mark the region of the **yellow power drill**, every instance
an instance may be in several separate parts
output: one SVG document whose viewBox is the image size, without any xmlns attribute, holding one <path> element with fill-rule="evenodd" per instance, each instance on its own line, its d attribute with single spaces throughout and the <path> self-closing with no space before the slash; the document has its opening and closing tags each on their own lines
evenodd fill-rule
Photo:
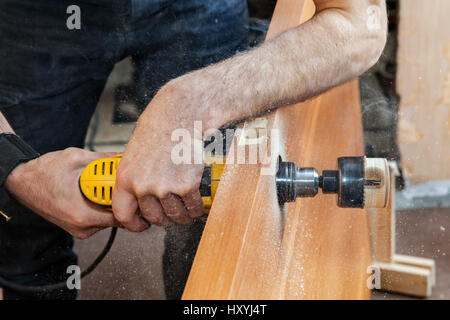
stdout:
<svg viewBox="0 0 450 320">
<path fill-rule="evenodd" d="M 79 182 L 80 189 L 85 198 L 93 203 L 106 208 L 111 208 L 112 202 L 112 195 L 115 185 L 117 169 L 122 158 L 122 154 L 117 156 L 95 160 L 85 167 L 80 177 Z M 217 156 L 209 156 L 206 160 L 200 187 L 200 191 L 203 203 L 205 209 L 205 213 L 209 213 L 218 187 L 225 164 L 225 158 Z"/>
</svg>

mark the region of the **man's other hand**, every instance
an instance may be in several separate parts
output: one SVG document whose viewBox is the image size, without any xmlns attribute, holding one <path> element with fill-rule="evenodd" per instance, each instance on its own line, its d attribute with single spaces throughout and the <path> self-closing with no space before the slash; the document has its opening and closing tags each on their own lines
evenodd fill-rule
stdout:
<svg viewBox="0 0 450 320">
<path fill-rule="evenodd" d="M 88 202 L 82 195 L 79 189 L 79 178 L 83 169 L 91 162 L 97 159 L 112 156 L 112 154 L 91 152 L 75 148 L 69 148 L 65 150 L 49 153 L 29 162 L 20 165 L 11 173 L 6 182 L 6 187 L 19 202 L 47 220 L 57 225 L 77 238 L 84 239 L 105 228 L 119 225 L 112 214 Z"/>
</svg>

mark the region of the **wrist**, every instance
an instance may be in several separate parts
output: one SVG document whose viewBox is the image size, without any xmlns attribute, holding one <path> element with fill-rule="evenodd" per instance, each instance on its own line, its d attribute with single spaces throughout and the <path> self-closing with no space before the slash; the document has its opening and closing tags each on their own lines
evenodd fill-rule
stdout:
<svg viewBox="0 0 450 320">
<path fill-rule="evenodd" d="M 16 173 L 12 175 L 12 172 L 21 166 L 21 164 L 30 160 L 36 158 L 40 155 L 35 151 L 25 142 L 21 138 L 16 135 L 12 134 L 0 133 L 0 151 L 1 149 L 0 158 L 0 211 L 9 203 L 10 199 L 9 192 L 14 194 L 11 188 L 11 181 L 14 185 L 14 178 L 10 179 L 11 177 L 15 177 Z M 11 218 L 2 211 L 2 215 L 8 220 Z"/>
<path fill-rule="evenodd" d="M 181 114 L 183 118 L 190 122 L 189 126 L 193 126 L 196 121 L 202 122 L 202 134 L 210 130 L 218 129 L 231 121 L 226 106 L 230 104 L 226 101 L 230 96 L 222 81 L 218 81 L 218 77 L 215 74 L 214 66 L 212 66 L 180 77 L 169 82 L 166 86 L 169 94 L 174 95 L 176 100 L 180 102 L 177 107 L 181 109 L 175 111 Z"/>
<path fill-rule="evenodd" d="M 14 193 L 18 190 L 25 180 L 24 173 L 28 164 L 29 163 L 21 163 L 13 169 L 6 179 L 5 183 L 4 184 L 4 188 L 10 192 L 12 194 L 16 194 Z"/>
<path fill-rule="evenodd" d="M 19 137 L 13 134 L 0 134 L 0 150 L 2 150 L 0 157 L 0 188 L 6 187 L 6 184 L 10 185 L 11 176 L 15 177 L 21 166 L 25 163 L 31 160 L 35 159 L 40 156 L 35 150 Z M 12 179 L 13 182 L 16 179 Z"/>
</svg>

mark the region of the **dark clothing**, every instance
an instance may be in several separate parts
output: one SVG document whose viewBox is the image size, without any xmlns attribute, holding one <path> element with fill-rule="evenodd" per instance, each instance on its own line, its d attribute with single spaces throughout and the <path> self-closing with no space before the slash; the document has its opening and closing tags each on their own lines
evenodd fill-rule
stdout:
<svg viewBox="0 0 450 320">
<path fill-rule="evenodd" d="M 87 128 L 107 79 L 115 63 L 127 56 L 131 56 L 137 68 L 137 92 L 142 103 L 148 103 L 159 88 L 169 80 L 187 72 L 224 59 L 247 48 L 248 17 L 246 0 L 86 0 L 82 1 L 48 0 L 0 0 L 0 110 L 17 133 L 41 154 L 71 147 L 83 147 Z M 76 264 L 77 260 L 72 250 L 73 240 L 67 233 L 22 206 L 12 199 L 3 210 L 14 217 L 10 222 L 0 221 L 0 275 L 18 283 L 34 285 L 60 281 L 67 278 L 66 269 L 69 265 Z M 46 294 L 26 295 L 4 290 L 4 297 L 38 299 L 55 298 L 68 299 L 75 298 L 76 291 L 63 290 Z M 68 6 L 79 5 L 81 12 L 81 30 L 69 30 L 66 25 Z M 181 227 L 168 232 L 168 236 L 175 238 L 190 229 Z M 172 254 L 164 260 L 170 264 L 176 264 L 176 247 L 167 250 Z M 192 258 L 180 267 L 184 278 L 189 270 Z M 173 281 L 184 284 L 185 279 Z M 180 243 L 166 239 L 166 243 Z"/>
</svg>

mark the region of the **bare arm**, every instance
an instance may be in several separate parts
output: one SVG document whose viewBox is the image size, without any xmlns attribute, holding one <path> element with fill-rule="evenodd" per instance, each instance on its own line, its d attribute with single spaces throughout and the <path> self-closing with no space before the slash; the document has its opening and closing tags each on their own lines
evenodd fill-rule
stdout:
<svg viewBox="0 0 450 320">
<path fill-rule="evenodd" d="M 374 65 L 379 58 L 386 42 L 387 22 L 385 3 L 383 0 L 316 0 L 317 14 L 311 21 L 284 33 L 253 50 L 202 70 L 189 74 L 174 81 L 170 85 L 183 87 L 187 83 L 195 83 L 196 90 L 189 89 L 190 93 L 201 92 L 203 101 L 193 98 L 201 108 L 195 111 L 208 127 L 216 128 L 230 122 L 234 122 L 255 116 L 283 105 L 303 101 L 335 86 L 357 77 Z"/>
<path fill-rule="evenodd" d="M 316 0 L 317 14 L 310 22 L 288 31 L 255 49 L 222 62 L 194 72 L 171 81 L 160 90 L 141 116 L 118 169 L 116 186 L 113 193 L 113 209 L 116 219 L 129 230 L 139 231 L 145 228 L 141 218 L 158 225 L 166 225 L 172 222 L 187 223 L 203 213 L 200 195 L 198 190 L 203 170 L 202 165 L 178 166 L 171 161 L 171 136 L 175 129 L 185 128 L 194 136 L 194 121 L 201 121 L 203 132 L 259 115 L 284 105 L 305 100 L 326 90 L 358 76 L 369 68 L 377 61 L 385 45 L 387 20 L 384 0 Z M 142 217 L 135 214 L 139 207 Z"/>
</svg>

